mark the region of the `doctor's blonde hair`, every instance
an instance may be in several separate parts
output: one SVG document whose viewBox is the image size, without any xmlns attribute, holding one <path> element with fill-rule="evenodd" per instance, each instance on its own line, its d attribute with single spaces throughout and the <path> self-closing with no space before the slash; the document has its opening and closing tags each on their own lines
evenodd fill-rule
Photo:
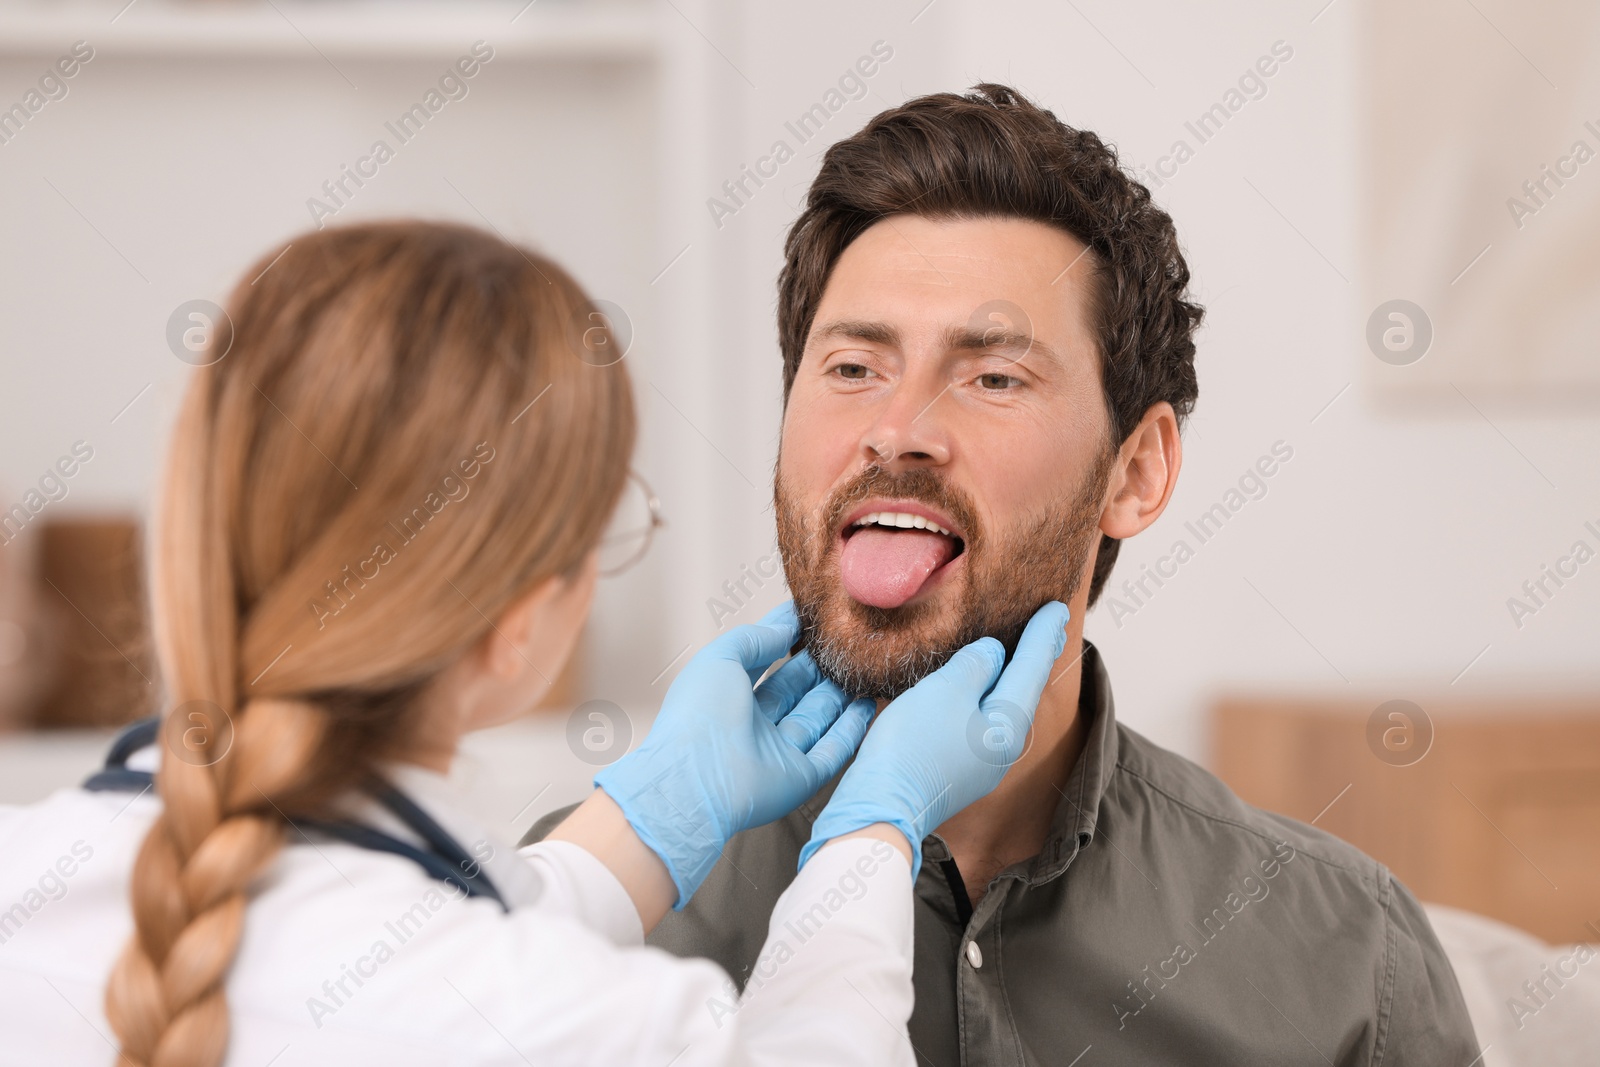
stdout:
<svg viewBox="0 0 1600 1067">
<path fill-rule="evenodd" d="M 108 981 L 105 1006 L 126 1062 L 153 1067 L 215 1067 L 225 1059 L 229 1029 L 224 983 L 240 941 L 248 888 L 283 846 L 289 817 L 318 810 L 411 742 L 418 691 L 490 631 L 490 620 L 547 578 L 576 576 L 596 544 L 624 486 L 636 428 L 627 372 L 592 355 L 601 336 L 581 287 L 553 262 L 468 227 L 410 222 L 357 226 L 303 234 L 247 271 L 227 306 L 232 325 L 212 338 L 214 364 L 195 370 L 174 435 L 153 545 L 154 632 L 167 691 L 163 738 L 179 737 L 196 707 L 226 753 L 211 761 L 168 743 L 156 781 L 163 808 L 139 850 L 130 884 L 135 929 Z"/>
</svg>

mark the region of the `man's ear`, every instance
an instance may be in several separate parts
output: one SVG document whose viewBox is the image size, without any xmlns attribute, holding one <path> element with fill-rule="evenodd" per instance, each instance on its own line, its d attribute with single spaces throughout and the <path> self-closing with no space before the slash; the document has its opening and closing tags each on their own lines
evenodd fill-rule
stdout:
<svg viewBox="0 0 1600 1067">
<path fill-rule="evenodd" d="M 1169 403 L 1162 401 L 1150 407 L 1120 449 L 1108 485 L 1107 500 L 1098 526 L 1105 535 L 1119 540 L 1134 536 L 1153 524 L 1164 510 L 1175 486 L 1182 459 L 1182 449 L 1175 412 Z"/>
</svg>

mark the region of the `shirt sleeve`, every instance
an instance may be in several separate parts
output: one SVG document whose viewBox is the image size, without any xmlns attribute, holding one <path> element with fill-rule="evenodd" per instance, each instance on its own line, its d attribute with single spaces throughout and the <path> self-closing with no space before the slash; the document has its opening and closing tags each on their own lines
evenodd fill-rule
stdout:
<svg viewBox="0 0 1600 1067">
<path fill-rule="evenodd" d="M 905 1030 L 912 1006 L 913 903 L 908 863 L 884 842 L 860 839 L 833 844 L 815 855 L 781 897 L 770 921 L 769 936 L 741 998 L 724 971 L 706 960 L 679 959 L 653 947 L 611 944 L 576 923 L 559 920 L 543 904 L 514 911 L 491 938 L 476 938 L 475 965 L 450 977 L 463 1007 L 458 1032 L 482 1036 L 463 1052 L 473 1063 L 636 1065 L 640 1067 L 778 1067 L 815 1064 L 910 1067 L 915 1063 Z M 564 869 L 548 891 L 550 906 L 570 907 L 570 894 L 584 891 L 583 861 L 564 854 L 542 855 L 528 849 L 530 861 Z M 409 963 L 423 970 L 431 966 L 419 953 Z M 450 953 L 460 953 L 461 939 L 455 936 Z"/>
<path fill-rule="evenodd" d="M 1387 924 L 1387 994 L 1380 1008 L 1380 1037 L 1373 1055 L 1373 1067 L 1455 1067 L 1480 1061 L 1481 1051 L 1455 973 L 1420 904 L 1398 880 L 1388 877 Z"/>
</svg>

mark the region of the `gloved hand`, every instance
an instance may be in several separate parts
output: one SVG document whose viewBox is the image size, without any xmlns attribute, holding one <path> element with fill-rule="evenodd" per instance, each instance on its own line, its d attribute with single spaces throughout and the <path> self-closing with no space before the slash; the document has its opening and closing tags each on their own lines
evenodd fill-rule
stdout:
<svg viewBox="0 0 1600 1067">
<path fill-rule="evenodd" d="M 617 803 L 641 840 L 663 860 L 680 894 L 673 907 L 681 910 L 713 866 L 727 841 L 737 832 L 785 816 L 837 773 L 859 746 L 873 715 L 871 700 L 851 701 L 834 683 L 824 681 L 808 653 L 793 658 L 758 688 L 752 688 L 769 665 L 786 654 L 799 636 L 799 623 L 790 603 L 783 604 L 754 625 L 741 626 L 717 638 L 693 657 L 670 687 L 656 721 L 639 747 L 598 772 L 593 782 Z"/>
<path fill-rule="evenodd" d="M 801 866 L 828 840 L 880 822 L 894 825 L 911 843 L 913 881 L 920 869 L 922 841 L 933 829 L 999 784 L 1007 768 L 1022 755 L 1033 717 L 1051 669 L 1065 646 L 1069 609 L 1054 600 L 1039 608 L 1026 627 L 1009 666 L 1005 666 L 1002 643 L 986 636 L 962 648 L 948 662 L 888 705 L 877 717 L 858 754 L 813 827 L 812 837 L 800 853 Z"/>
</svg>

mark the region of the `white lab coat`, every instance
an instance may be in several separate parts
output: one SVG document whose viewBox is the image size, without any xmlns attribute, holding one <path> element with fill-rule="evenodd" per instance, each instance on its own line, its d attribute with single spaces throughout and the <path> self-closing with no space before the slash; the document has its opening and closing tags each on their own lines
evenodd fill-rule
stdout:
<svg viewBox="0 0 1600 1067">
<path fill-rule="evenodd" d="M 912 1005 L 912 896 L 908 864 L 880 842 L 846 841 L 818 852 L 783 895 L 771 919 L 769 938 L 742 1001 L 718 966 L 644 946 L 638 914 L 618 881 L 588 852 L 569 842 L 545 842 L 519 851 L 459 812 L 445 778 L 417 768 L 396 768 L 395 783 L 477 856 L 513 911 L 485 898 L 468 899 L 403 858 L 338 842 L 296 836 L 254 888 L 227 990 L 232 1026 L 227 1067 L 591 1064 L 687 1067 L 705 1064 L 913 1064 L 905 1027 Z M 111 1064 L 114 1036 L 102 1010 L 106 977 L 132 929 L 127 883 L 135 853 L 160 808 L 158 797 L 71 789 L 28 807 L 0 807 L 0 1065 Z M 399 838 L 416 838 L 379 809 L 361 815 Z"/>
</svg>

